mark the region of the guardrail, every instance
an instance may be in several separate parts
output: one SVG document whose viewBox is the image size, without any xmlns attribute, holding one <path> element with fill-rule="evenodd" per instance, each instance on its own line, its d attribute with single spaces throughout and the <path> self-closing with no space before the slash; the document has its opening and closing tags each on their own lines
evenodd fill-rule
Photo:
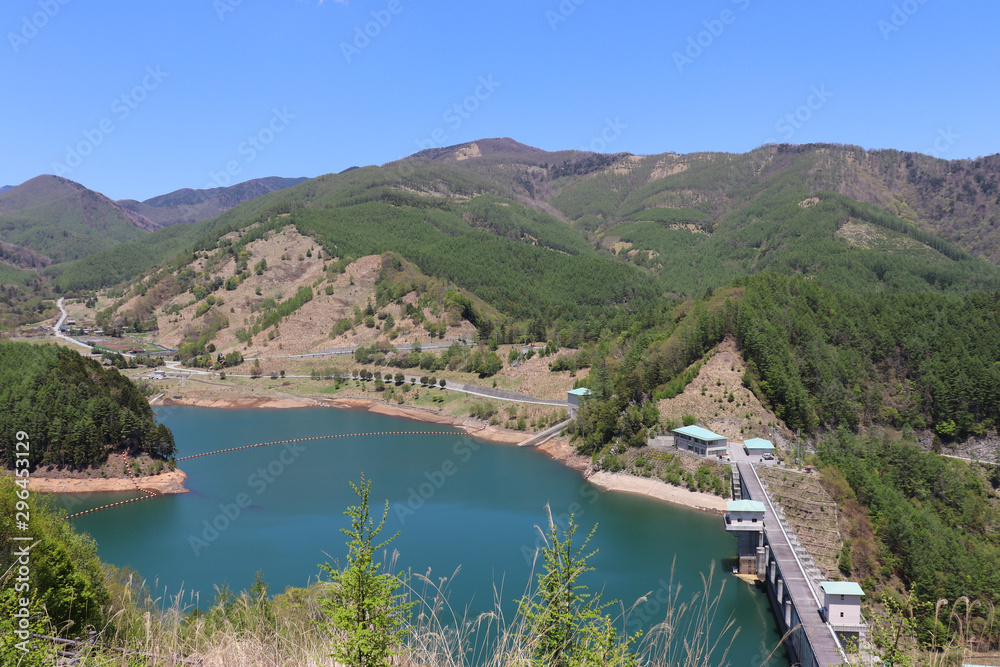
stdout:
<svg viewBox="0 0 1000 667">
<path fill-rule="evenodd" d="M 793 545 L 791 551 L 794 559 L 805 577 L 806 583 L 814 600 L 818 610 L 822 610 L 823 606 L 816 592 L 812 579 L 808 574 L 796 550 Z M 753 465 L 751 463 L 749 466 L 762 490 L 763 489 L 766 502 L 771 511 L 772 516 L 778 516 L 766 488 Z M 829 631 L 845 662 L 848 660 L 844 653 L 839 641 L 833 628 L 829 623 L 824 623 Z M 781 520 L 779 518 L 778 527 L 785 539 L 789 544 L 793 544 L 789 537 Z"/>
</svg>

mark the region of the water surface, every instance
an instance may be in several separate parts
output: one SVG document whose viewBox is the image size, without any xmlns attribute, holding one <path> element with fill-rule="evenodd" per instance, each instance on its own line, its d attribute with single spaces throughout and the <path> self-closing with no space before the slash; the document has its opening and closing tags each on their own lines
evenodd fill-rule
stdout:
<svg viewBox="0 0 1000 667">
<path fill-rule="evenodd" d="M 399 567 L 422 573 L 430 569 L 435 577 L 459 573 L 450 586 L 452 604 L 475 613 L 493 608 L 495 586 L 509 612 L 528 584 L 540 527 L 546 524 L 546 504 L 562 522 L 574 513 L 581 538 L 598 525 L 590 546 L 598 549 L 588 584 L 629 605 L 650 591 L 653 595 L 631 613 L 630 630 L 662 620 L 661 600 L 669 593 L 672 566 L 684 600 L 702 588 L 701 577 L 715 564 L 717 583 L 726 582 L 719 609 L 720 621 L 732 615 L 741 629 L 730 660 L 733 665 L 759 665 L 781 638 L 764 593 L 725 574 L 737 547 L 719 517 L 637 495 L 603 491 L 537 450 L 494 444 L 471 438 L 455 429 L 355 410 L 316 408 L 277 410 L 227 410 L 187 407 L 157 407 L 158 418 L 174 431 L 179 456 L 267 441 L 341 433 L 384 431 L 454 431 L 454 435 L 418 435 L 350 437 L 252 449 L 180 462 L 190 494 L 160 497 L 76 518 L 73 524 L 95 537 L 103 560 L 133 569 L 171 595 L 182 589 L 199 592 L 202 607 L 213 597 L 215 586 L 226 584 L 235 590 L 248 588 L 260 569 L 274 592 L 315 581 L 320 563 L 346 556 L 343 509 L 358 501 L 348 482 L 359 481 L 362 473 L 372 480 L 373 514 L 380 516 L 386 499 L 389 505 L 386 533 L 401 533 L 391 546 L 399 552 Z M 77 512 L 130 494 L 95 494 L 83 499 L 63 496 L 59 502 Z M 789 665 L 783 653 L 769 665 Z"/>
</svg>

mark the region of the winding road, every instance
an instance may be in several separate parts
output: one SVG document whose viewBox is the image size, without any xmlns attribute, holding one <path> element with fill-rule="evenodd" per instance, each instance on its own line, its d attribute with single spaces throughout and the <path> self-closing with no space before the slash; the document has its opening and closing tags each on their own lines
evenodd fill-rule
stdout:
<svg viewBox="0 0 1000 667">
<path fill-rule="evenodd" d="M 473 395 L 505 401 L 569 408 L 569 401 L 534 397 L 522 393 L 465 383 L 446 383 L 445 390 Z M 89 349 L 89 345 L 61 333 L 62 326 L 69 315 L 63 305 L 63 296 L 56 302 L 62 314 L 55 326 L 55 335 L 76 345 Z M 174 373 L 204 376 L 218 376 L 217 372 L 183 367 L 179 361 L 167 361 L 164 367 Z M 277 358 L 305 358 L 353 354 L 357 347 L 346 347 L 332 349 L 310 354 L 292 355 Z M 422 350 L 445 349 L 452 343 L 429 343 L 420 345 Z M 404 375 L 404 382 L 420 381 L 418 376 Z M 412 349 L 412 345 L 399 345 L 397 350 L 406 351 Z M 287 375 L 288 378 L 311 378 L 311 375 Z M 246 374 L 227 374 L 233 377 L 254 377 Z M 121 353 L 125 356 L 132 356 L 125 353 Z"/>
<path fill-rule="evenodd" d="M 61 312 L 61 315 L 55 326 L 54 330 L 55 336 L 79 346 L 90 349 L 90 346 L 82 342 L 68 336 L 62 333 L 62 325 L 67 318 L 68 314 L 63 305 L 64 298 L 60 297 L 57 302 L 57 305 Z"/>
</svg>

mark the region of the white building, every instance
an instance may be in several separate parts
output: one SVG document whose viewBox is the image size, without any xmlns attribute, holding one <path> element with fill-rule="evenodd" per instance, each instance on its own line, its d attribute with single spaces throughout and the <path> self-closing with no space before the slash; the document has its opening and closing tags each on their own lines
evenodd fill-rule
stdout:
<svg viewBox="0 0 1000 667">
<path fill-rule="evenodd" d="M 738 570 L 739 574 L 748 575 L 760 575 L 766 566 L 763 554 L 758 559 L 758 548 L 763 545 L 764 520 L 766 511 L 764 503 L 751 500 L 733 500 L 727 502 L 727 512 L 724 517 L 726 531 L 735 534 L 737 538 Z"/>
<path fill-rule="evenodd" d="M 685 426 L 685 427 L 673 429 L 675 440 L 675 446 L 679 449 L 686 449 L 694 452 L 702 456 L 712 456 L 725 454 L 728 450 L 728 445 L 726 437 L 715 433 L 707 429 L 696 426 Z"/>
<path fill-rule="evenodd" d="M 840 634 L 858 634 L 865 625 L 861 615 L 861 598 L 866 594 L 857 582 L 838 582 L 828 581 L 820 584 L 824 593 L 823 614 L 827 621 Z"/>
</svg>

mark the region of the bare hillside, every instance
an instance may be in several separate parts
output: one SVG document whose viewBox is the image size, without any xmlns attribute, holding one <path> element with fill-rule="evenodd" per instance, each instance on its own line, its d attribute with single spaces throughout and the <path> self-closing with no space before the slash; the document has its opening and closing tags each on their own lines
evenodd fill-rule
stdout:
<svg viewBox="0 0 1000 667">
<path fill-rule="evenodd" d="M 684 392 L 674 398 L 661 400 L 658 405 L 663 420 L 670 419 L 680 422 L 684 415 L 692 415 L 712 430 L 733 440 L 742 440 L 754 437 L 771 438 L 771 433 L 780 429 L 780 421 L 741 383 L 746 367 L 734 338 L 727 337 L 718 347 L 713 355 L 703 365 L 697 377 L 685 388 Z"/>
<path fill-rule="evenodd" d="M 419 303 L 416 292 L 405 295 L 400 302 L 376 308 L 375 285 L 383 265 L 383 258 L 377 254 L 363 257 L 349 264 L 341 274 L 325 271 L 330 260 L 313 240 L 299 233 L 291 226 L 246 245 L 246 265 L 254 270 L 233 289 L 218 288 L 206 299 L 196 299 L 187 291 L 172 296 L 156 307 L 160 330 L 157 343 L 176 350 L 216 319 L 225 318 L 229 323 L 217 331 L 211 341 L 218 352 L 238 350 L 246 357 L 302 354 L 336 348 L 370 345 L 379 340 L 394 345 L 428 341 L 429 335 L 423 323 L 436 324 L 446 322 L 446 312 L 436 303 Z M 249 330 L 264 309 L 291 298 L 301 287 L 310 287 L 314 297 L 274 326 L 241 342 L 237 335 L 241 329 Z M 220 284 L 237 273 L 236 257 L 213 263 L 207 257 L 199 257 L 184 270 L 200 275 L 199 282 Z M 468 321 L 448 322 L 445 339 L 475 338 L 475 329 Z M 352 326 L 334 337 L 336 324 L 349 317 Z M 136 296 L 122 307 L 121 312 L 132 311 L 143 297 Z M 407 315 L 407 307 L 420 309 L 420 325 Z M 358 318 L 371 305 L 378 317 Z M 394 324 L 392 338 L 386 326 L 386 315 Z M 257 266 L 267 266 L 258 273 Z"/>
</svg>

